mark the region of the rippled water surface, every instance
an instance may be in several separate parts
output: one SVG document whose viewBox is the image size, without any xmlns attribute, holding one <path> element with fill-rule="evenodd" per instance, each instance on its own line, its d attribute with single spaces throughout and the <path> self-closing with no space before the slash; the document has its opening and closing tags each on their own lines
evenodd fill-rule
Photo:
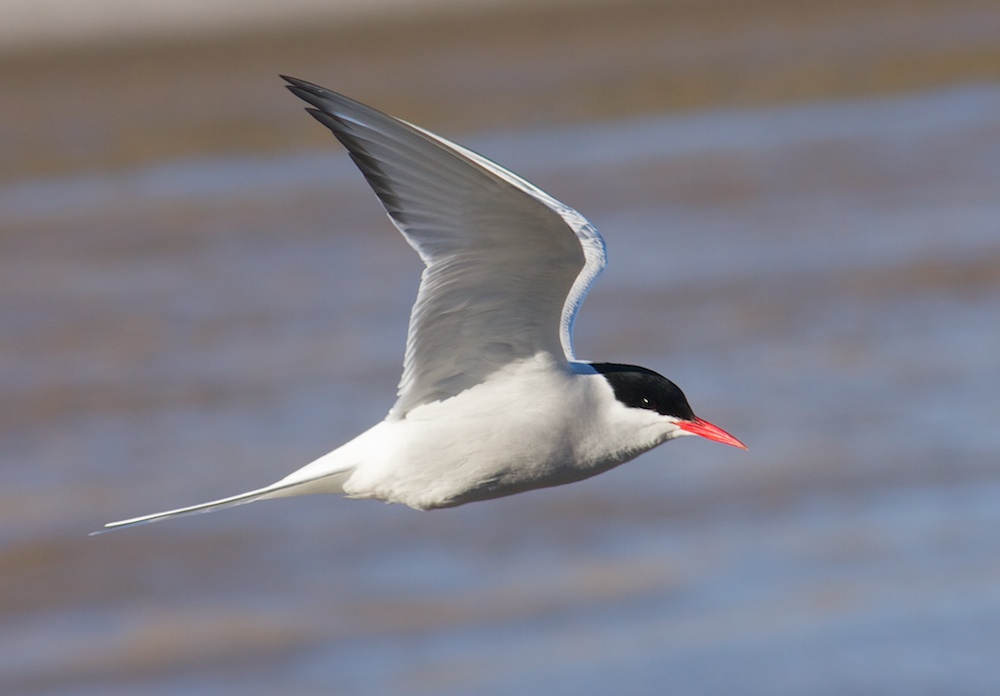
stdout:
<svg viewBox="0 0 1000 696">
<path fill-rule="evenodd" d="M 91 538 L 85 535 L 107 521 L 236 493 L 275 480 L 379 420 L 392 403 L 419 266 L 333 138 L 324 151 L 178 161 L 105 174 L 8 181 L 0 189 L 5 231 L 0 242 L 3 485 L 0 496 L 0 678 L 14 694 L 662 694 L 1000 694 L 1000 228 L 1000 88 L 987 84 L 887 99 L 692 114 L 466 137 L 467 144 L 521 173 L 590 217 L 608 240 L 610 263 L 577 321 L 577 352 L 586 358 L 646 364 L 681 383 L 697 412 L 749 443 L 749 454 L 691 439 L 670 444 L 610 473 L 572 486 L 432 514 L 330 496 L 283 500 Z"/>
</svg>

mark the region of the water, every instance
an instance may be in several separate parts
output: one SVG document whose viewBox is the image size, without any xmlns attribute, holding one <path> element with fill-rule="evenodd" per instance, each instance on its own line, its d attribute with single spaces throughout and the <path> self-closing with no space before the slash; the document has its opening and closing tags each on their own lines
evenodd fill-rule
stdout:
<svg viewBox="0 0 1000 696">
<path fill-rule="evenodd" d="M 682 384 L 696 411 L 749 443 L 749 453 L 684 439 L 585 483 L 436 513 L 323 497 L 278 501 L 92 538 L 85 535 L 106 521 L 232 494 L 276 479 L 377 421 L 392 403 L 419 266 L 332 138 L 327 151 L 254 158 L 200 158 L 126 171 L 4 183 L 0 313 L 3 489 L 0 493 L 0 676 L 13 694 L 605 694 L 998 693 L 1000 625 L 1000 429 L 1000 196 L 1000 88 L 980 85 L 896 98 L 674 116 L 525 132 L 486 133 L 465 140 L 580 210 L 603 230 L 611 260 L 578 319 L 576 347 L 582 357 L 646 364 Z"/>
</svg>

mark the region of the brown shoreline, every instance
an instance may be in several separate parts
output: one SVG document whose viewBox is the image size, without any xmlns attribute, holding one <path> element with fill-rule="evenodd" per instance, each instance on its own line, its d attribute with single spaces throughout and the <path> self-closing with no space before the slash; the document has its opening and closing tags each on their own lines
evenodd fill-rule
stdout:
<svg viewBox="0 0 1000 696">
<path fill-rule="evenodd" d="M 0 55 L 0 78 L 8 97 L 0 101 L 3 147 L 0 180 L 136 164 L 160 158 L 305 147 L 326 138 L 320 131 L 299 127 L 297 106 L 283 94 L 276 73 L 284 72 L 320 82 L 445 132 L 617 118 L 632 114 L 881 94 L 932 88 L 952 83 L 1000 79 L 1000 6 L 993 0 L 867 0 L 813 1 L 671 0 L 667 2 L 588 3 L 575 8 L 497 9 L 451 16 L 432 15 L 222 37 Z"/>
</svg>

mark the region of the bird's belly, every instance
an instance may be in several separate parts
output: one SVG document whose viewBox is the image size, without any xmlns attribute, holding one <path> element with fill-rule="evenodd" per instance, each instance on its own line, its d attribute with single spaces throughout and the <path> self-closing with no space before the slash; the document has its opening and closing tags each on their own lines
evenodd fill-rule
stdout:
<svg viewBox="0 0 1000 696">
<path fill-rule="evenodd" d="M 358 465 L 343 489 L 349 495 L 401 503 L 420 509 L 448 507 L 581 480 L 606 470 L 622 462 L 622 458 L 603 450 L 600 422 L 591 403 L 595 381 L 579 379 L 568 372 L 549 369 L 527 362 L 509 379 L 487 381 L 448 400 L 428 404 L 408 413 L 405 418 L 384 422 L 368 458 Z"/>
<path fill-rule="evenodd" d="M 393 424 L 395 431 L 379 454 L 357 467 L 344 486 L 344 492 L 351 497 L 373 498 L 421 509 L 449 507 L 577 481 L 598 474 L 620 463 L 581 452 L 571 430 L 536 413 L 523 418 L 505 418 L 500 426 L 494 418 L 477 422 L 464 419 L 460 422 L 439 421 L 410 424 L 404 420 Z"/>
<path fill-rule="evenodd" d="M 413 428 L 407 437 L 396 437 L 394 445 L 386 449 L 382 456 L 359 467 L 344 486 L 345 493 L 354 497 L 370 497 L 423 509 L 447 507 L 509 495 L 530 489 L 567 483 L 591 475 L 575 466 L 573 446 L 561 437 L 553 438 L 528 422 L 515 422 L 498 429 L 495 423 L 487 423 L 477 429 L 468 423 L 449 428 L 446 422 L 429 427 Z"/>
</svg>

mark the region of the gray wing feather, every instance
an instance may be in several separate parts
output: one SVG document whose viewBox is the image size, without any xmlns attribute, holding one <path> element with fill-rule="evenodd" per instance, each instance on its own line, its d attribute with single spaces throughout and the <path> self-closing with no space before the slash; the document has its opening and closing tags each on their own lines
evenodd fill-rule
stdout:
<svg viewBox="0 0 1000 696">
<path fill-rule="evenodd" d="M 303 81 L 286 77 L 292 92 L 313 106 L 310 113 L 331 130 L 346 148 L 398 228 L 426 265 L 411 317 L 403 370 L 393 415 L 400 418 L 416 406 L 450 397 L 480 382 L 508 363 L 544 351 L 562 362 L 573 360 L 572 325 L 584 295 L 605 265 L 604 243 L 597 231 L 580 214 L 494 162 L 424 130 L 338 94 Z"/>
</svg>

